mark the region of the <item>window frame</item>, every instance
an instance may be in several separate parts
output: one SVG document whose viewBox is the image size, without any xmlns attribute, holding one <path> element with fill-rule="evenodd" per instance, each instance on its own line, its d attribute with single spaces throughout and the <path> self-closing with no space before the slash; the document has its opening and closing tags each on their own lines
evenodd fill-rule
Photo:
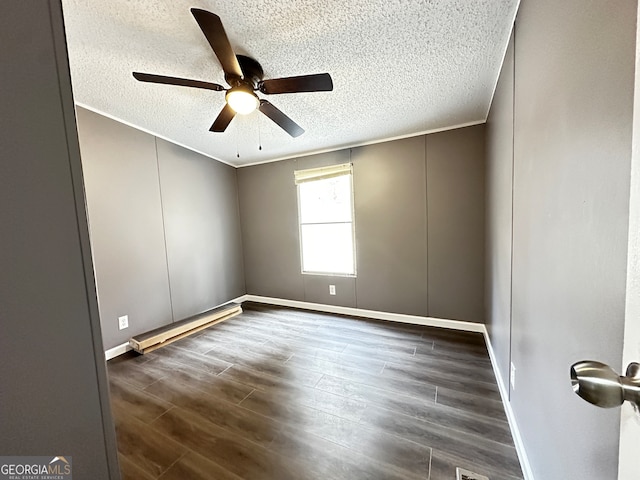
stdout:
<svg viewBox="0 0 640 480">
<path fill-rule="evenodd" d="M 299 246 L 300 270 L 302 275 L 341 277 L 353 278 L 357 278 L 357 259 L 356 255 L 357 251 L 356 245 L 355 224 L 355 198 L 353 184 L 353 164 L 349 162 L 349 172 L 340 174 L 334 176 L 348 176 L 349 180 L 351 216 L 351 222 L 336 222 L 302 223 L 300 189 L 301 183 L 309 183 L 315 181 L 319 181 L 327 179 L 321 177 L 314 180 L 307 180 L 296 183 L 297 206 Z M 304 271 L 304 260 L 302 229 L 303 225 L 340 224 L 346 223 L 351 223 L 352 255 L 353 260 L 352 267 L 352 273 L 336 272 L 328 272 Z M 293 173 L 315 170 L 314 168 L 298 170 Z M 321 167 L 317 170 L 323 169 L 328 167 Z"/>
</svg>

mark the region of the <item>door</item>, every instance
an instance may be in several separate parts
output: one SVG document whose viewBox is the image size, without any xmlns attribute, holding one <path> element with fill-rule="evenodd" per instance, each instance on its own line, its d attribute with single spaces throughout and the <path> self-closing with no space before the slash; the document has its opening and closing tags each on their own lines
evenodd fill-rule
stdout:
<svg viewBox="0 0 640 480">
<path fill-rule="evenodd" d="M 625 319 L 623 361 L 620 371 L 624 372 L 628 364 L 633 361 L 640 362 L 640 47 L 640 37 L 636 31 L 636 65 L 632 144 L 631 179 L 629 219 L 629 233 Z M 636 414 L 629 402 L 625 402 L 621 410 L 619 468 L 618 480 L 632 480 L 640 477 L 640 462 L 638 462 L 638 447 L 640 443 L 640 414 Z"/>
<path fill-rule="evenodd" d="M 638 127 L 634 119 L 634 155 L 632 175 L 632 188 L 630 212 L 628 264 L 623 357 L 623 363 L 619 371 L 624 372 L 628 364 L 633 361 L 640 362 L 640 173 L 636 167 L 640 167 L 640 153 L 635 145 Z M 618 480 L 632 480 L 640 477 L 640 464 L 638 460 L 638 447 L 640 443 L 640 413 L 636 413 L 629 402 L 625 402 L 621 409 L 619 468 Z M 640 92 L 636 89 L 636 98 Z M 636 113 L 638 102 L 636 99 Z"/>
</svg>

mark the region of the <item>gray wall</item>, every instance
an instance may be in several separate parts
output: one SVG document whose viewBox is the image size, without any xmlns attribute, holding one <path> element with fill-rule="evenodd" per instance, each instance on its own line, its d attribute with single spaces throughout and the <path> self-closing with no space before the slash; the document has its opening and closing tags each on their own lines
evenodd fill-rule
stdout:
<svg viewBox="0 0 640 480">
<path fill-rule="evenodd" d="M 238 177 L 247 293 L 258 295 L 406 314 L 429 315 L 479 322 L 483 321 L 484 163 L 484 126 L 476 126 L 457 130 L 238 169 Z M 354 166 L 354 184 L 357 278 L 301 274 L 296 189 L 293 180 L 293 170 L 347 162 L 351 159 Z M 336 296 L 328 296 L 328 284 L 336 284 Z M 438 233 L 427 236 L 432 224 L 437 226 Z"/>
<path fill-rule="evenodd" d="M 485 169 L 484 154 L 484 125 L 438 133 L 427 137 L 427 153 L 428 255 L 429 262 L 428 277 L 429 315 L 434 317 L 484 321 L 484 175 Z"/>
<path fill-rule="evenodd" d="M 90 226 L 105 350 L 123 343 L 132 336 L 205 311 L 245 293 L 235 169 L 85 109 L 77 108 L 78 128 L 83 161 Z M 123 315 L 129 315 L 129 329 L 119 330 L 117 319 Z"/>
<path fill-rule="evenodd" d="M 73 457 L 73 478 L 119 479 L 114 431 L 109 408 L 106 377 L 83 196 L 81 167 L 64 35 L 61 7 L 58 1 L 26 0 L 0 3 L 0 102 L 2 109 L 0 120 L 0 245 L 0 426 L 0 454 L 7 455 L 66 455 Z"/>
<path fill-rule="evenodd" d="M 174 319 L 182 319 L 207 310 L 245 293 L 236 173 L 235 169 L 158 138 L 157 143 L 169 273 Z"/>
<path fill-rule="evenodd" d="M 512 33 L 508 46 L 486 125 L 486 280 L 485 319 L 502 382 L 507 387 L 509 383 L 511 344 L 511 283 L 513 192 L 513 139 L 514 117 L 513 113 L 514 63 L 514 38 Z"/>
<path fill-rule="evenodd" d="M 106 349 L 127 341 L 129 337 L 172 321 L 158 174 L 155 140 L 152 136 L 82 108 L 77 108 L 78 129 L 85 179 L 91 238 L 97 282 L 103 337 Z M 118 330 L 118 316 L 129 315 L 129 329 Z"/>
<path fill-rule="evenodd" d="M 489 124 L 491 177 L 509 166 L 499 164 L 509 161 L 507 144 L 513 131 L 513 271 L 511 358 L 516 367 L 516 389 L 511 391 L 511 402 L 536 479 L 575 478 L 593 479 L 616 478 L 619 430 L 619 411 L 594 408 L 574 395 L 567 379 L 570 364 L 581 359 L 595 359 L 617 366 L 621 361 L 625 292 L 635 43 L 636 1 L 616 2 L 615 9 L 607 2 L 526 0 L 521 3 L 515 30 L 515 112 L 513 129 L 497 120 Z M 509 346 L 493 326 L 504 330 L 505 319 L 496 304 L 492 315 L 492 342 L 505 353 Z M 493 119 L 505 117 L 510 94 L 508 86 L 498 90 Z M 509 248 L 501 250 L 492 228 L 490 254 L 505 263 Z M 505 184 L 491 186 L 491 194 L 508 201 Z M 498 296 L 503 273 L 495 278 L 488 294 Z M 501 213 L 491 201 L 493 217 L 498 218 Z"/>
<path fill-rule="evenodd" d="M 245 271 L 245 278 L 247 293 L 259 295 L 297 300 L 304 300 L 304 287 L 300 273 L 300 259 L 298 253 L 297 202 L 296 190 L 292 187 L 293 161 L 284 161 L 245 168 L 237 170 Z"/>
<path fill-rule="evenodd" d="M 353 149 L 355 211 L 357 250 L 357 296 L 359 308 L 419 315 L 428 315 L 427 262 L 427 224 L 425 135 L 402 140 L 377 144 Z"/>
</svg>

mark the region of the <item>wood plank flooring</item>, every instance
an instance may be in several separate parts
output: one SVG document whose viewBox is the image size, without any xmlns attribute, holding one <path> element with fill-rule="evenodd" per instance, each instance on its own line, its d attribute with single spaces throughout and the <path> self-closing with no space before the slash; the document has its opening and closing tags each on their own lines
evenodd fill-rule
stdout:
<svg viewBox="0 0 640 480">
<path fill-rule="evenodd" d="M 245 303 L 243 314 L 141 357 L 131 352 L 107 362 L 123 480 L 212 480 L 418 480 L 453 480 L 458 466 L 497 480 L 519 480 L 523 478 L 482 335 Z"/>
</svg>

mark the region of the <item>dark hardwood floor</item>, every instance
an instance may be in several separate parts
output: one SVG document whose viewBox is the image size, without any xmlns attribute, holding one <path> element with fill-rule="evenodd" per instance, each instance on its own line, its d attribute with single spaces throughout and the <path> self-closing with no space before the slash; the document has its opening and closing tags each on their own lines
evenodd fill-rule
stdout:
<svg viewBox="0 0 640 480">
<path fill-rule="evenodd" d="M 245 303 L 243 314 L 141 357 L 131 352 L 107 362 L 123 479 L 308 480 L 373 480 L 454 480 L 457 465 L 496 480 L 523 479 L 482 335 Z"/>
</svg>

